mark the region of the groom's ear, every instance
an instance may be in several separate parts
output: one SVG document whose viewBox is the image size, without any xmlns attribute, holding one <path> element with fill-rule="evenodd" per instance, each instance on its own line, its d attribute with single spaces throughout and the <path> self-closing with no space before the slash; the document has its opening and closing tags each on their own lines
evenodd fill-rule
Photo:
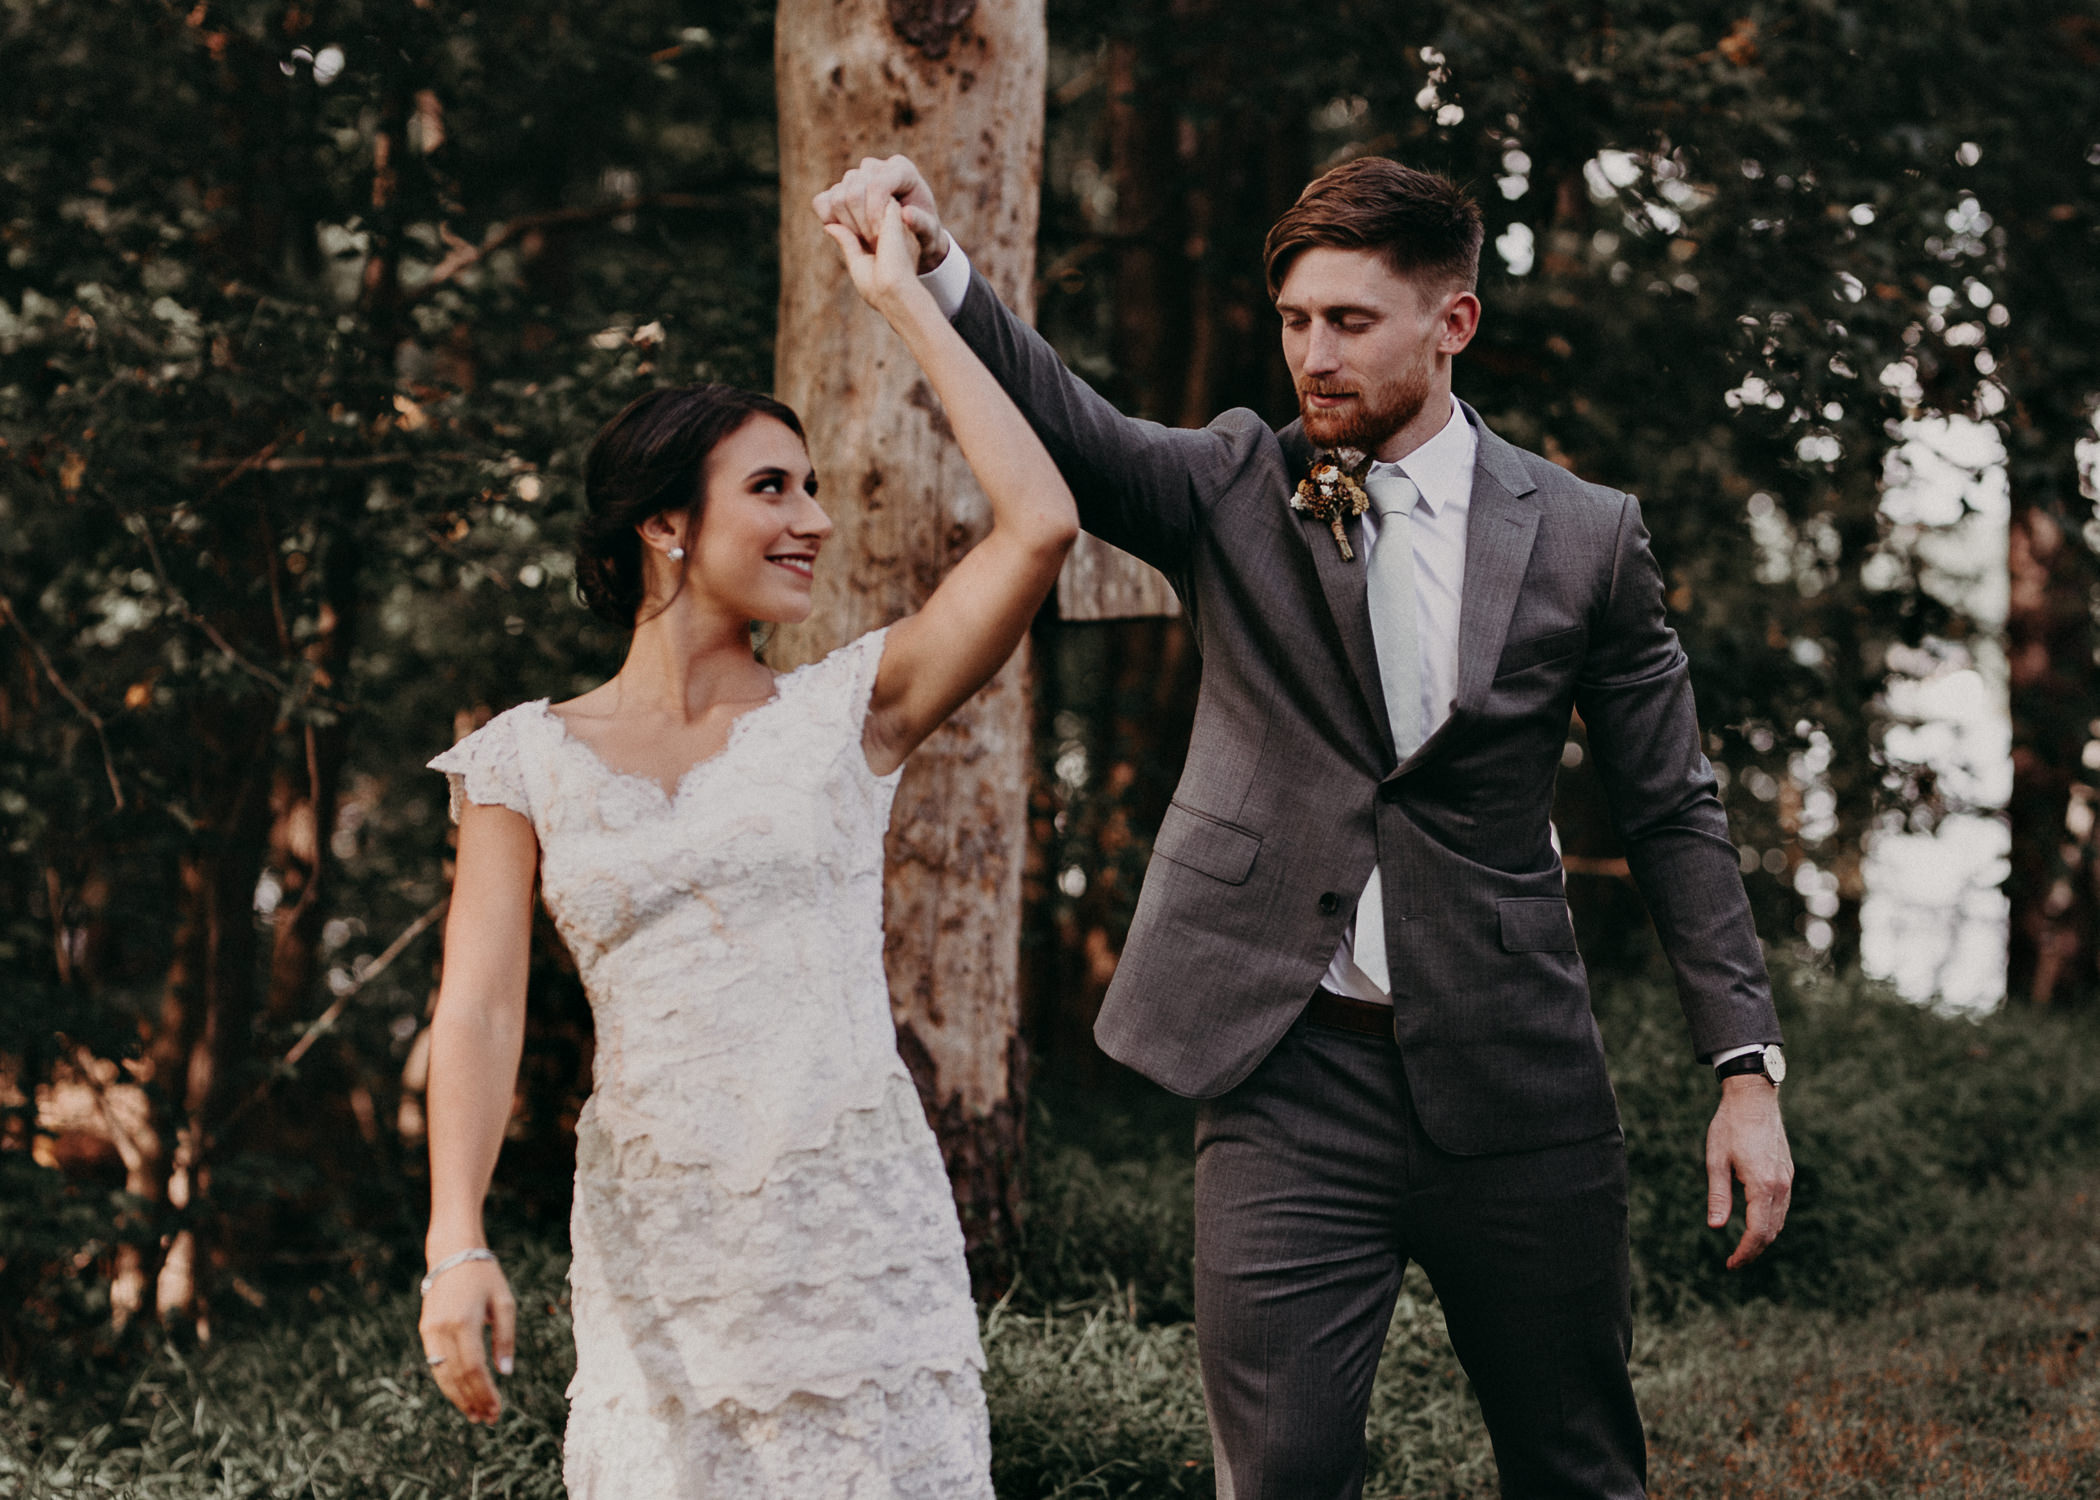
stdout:
<svg viewBox="0 0 2100 1500">
<path fill-rule="evenodd" d="M 1443 299 L 1440 331 L 1437 349 L 1440 354 L 1453 356 L 1463 351 L 1477 333 L 1483 308 L 1477 295 L 1472 290 L 1460 288 L 1448 292 Z"/>
</svg>

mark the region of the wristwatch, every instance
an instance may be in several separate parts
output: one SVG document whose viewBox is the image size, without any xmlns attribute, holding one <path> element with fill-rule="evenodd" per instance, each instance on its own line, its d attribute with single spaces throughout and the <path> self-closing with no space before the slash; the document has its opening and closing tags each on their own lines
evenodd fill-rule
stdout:
<svg viewBox="0 0 2100 1500">
<path fill-rule="evenodd" d="M 1746 1074 L 1760 1074 L 1775 1088 L 1782 1083 L 1786 1074 L 1786 1064 L 1782 1048 L 1775 1043 L 1730 1059 L 1716 1066 L 1714 1070 L 1717 1079 Z"/>
</svg>

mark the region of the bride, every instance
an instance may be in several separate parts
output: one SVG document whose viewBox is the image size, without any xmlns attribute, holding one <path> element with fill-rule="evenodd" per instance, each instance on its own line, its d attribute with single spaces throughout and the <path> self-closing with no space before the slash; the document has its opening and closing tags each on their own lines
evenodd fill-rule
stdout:
<svg viewBox="0 0 2100 1500">
<path fill-rule="evenodd" d="M 830 530 L 796 415 L 771 399 L 714 385 L 654 391 L 613 418 L 590 451 L 578 577 L 587 604 L 635 632 L 618 675 L 577 699 L 515 706 L 430 763 L 449 774 L 460 834 L 427 1094 L 433 1199 L 419 1336 L 441 1390 L 470 1420 L 494 1422 L 501 1405 L 482 1340 L 491 1327 L 495 1372 L 511 1371 L 515 1306 L 481 1225 L 521 1051 L 534 879 L 584 978 L 597 1029 L 594 1091 L 579 1120 L 571 1280 L 577 1357 L 563 1469 L 576 1500 L 668 1500 L 672 1497 L 990 1497 L 982 1361 L 959 1229 L 940 1155 L 894 1041 L 882 963 L 883 831 L 905 757 L 1009 657 L 1055 576 L 1078 527 L 1071 495 L 1033 432 L 916 281 L 917 247 L 893 200 L 874 243 L 829 225 L 859 294 L 886 317 L 924 369 L 991 504 L 994 526 L 916 613 L 782 676 L 753 656 L 750 623 L 806 619 L 814 573 Z"/>
</svg>

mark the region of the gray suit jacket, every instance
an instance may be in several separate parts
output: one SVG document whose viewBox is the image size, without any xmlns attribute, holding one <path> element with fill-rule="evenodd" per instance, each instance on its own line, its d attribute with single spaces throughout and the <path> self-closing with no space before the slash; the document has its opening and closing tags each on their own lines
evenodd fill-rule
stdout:
<svg viewBox="0 0 2100 1500">
<path fill-rule="evenodd" d="M 1085 528 L 1161 569 L 1181 597 L 1204 662 L 1192 742 L 1095 1035 L 1107 1052 L 1179 1094 L 1213 1097 L 1243 1080 L 1297 1017 L 1326 969 L 1374 865 L 1381 867 L 1397 1039 L 1417 1111 L 1432 1141 L 1457 1154 L 1531 1149 L 1596 1134 L 1616 1124 L 1616 1109 L 1549 830 L 1550 804 L 1572 709 L 1580 709 L 1630 864 L 1673 966 L 1697 1053 L 1781 1040 L 1764 965 L 1712 771 L 1701 750 L 1686 659 L 1664 617 L 1661 581 L 1636 502 L 1500 440 L 1466 407 L 1479 436 L 1461 607 L 1458 690 L 1451 718 L 1403 764 L 1395 765 L 1366 603 L 1364 549 L 1351 521 L 1354 562 L 1344 561 L 1326 524 L 1287 507 L 1313 451 L 1295 423 L 1279 432 L 1243 408 L 1194 431 L 1126 418 L 1091 390 L 977 277 L 954 324 L 1024 411 L 1074 488 Z"/>
</svg>

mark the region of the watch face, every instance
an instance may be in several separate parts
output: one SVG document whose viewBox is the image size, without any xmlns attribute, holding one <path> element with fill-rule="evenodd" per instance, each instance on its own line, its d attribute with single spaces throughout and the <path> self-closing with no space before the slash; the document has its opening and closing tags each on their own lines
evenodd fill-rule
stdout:
<svg viewBox="0 0 2100 1500">
<path fill-rule="evenodd" d="M 1763 1050 L 1764 1071 L 1773 1084 L 1777 1085 L 1783 1082 L 1786 1074 L 1786 1063 L 1782 1049 L 1776 1045 L 1768 1045 Z"/>
</svg>

